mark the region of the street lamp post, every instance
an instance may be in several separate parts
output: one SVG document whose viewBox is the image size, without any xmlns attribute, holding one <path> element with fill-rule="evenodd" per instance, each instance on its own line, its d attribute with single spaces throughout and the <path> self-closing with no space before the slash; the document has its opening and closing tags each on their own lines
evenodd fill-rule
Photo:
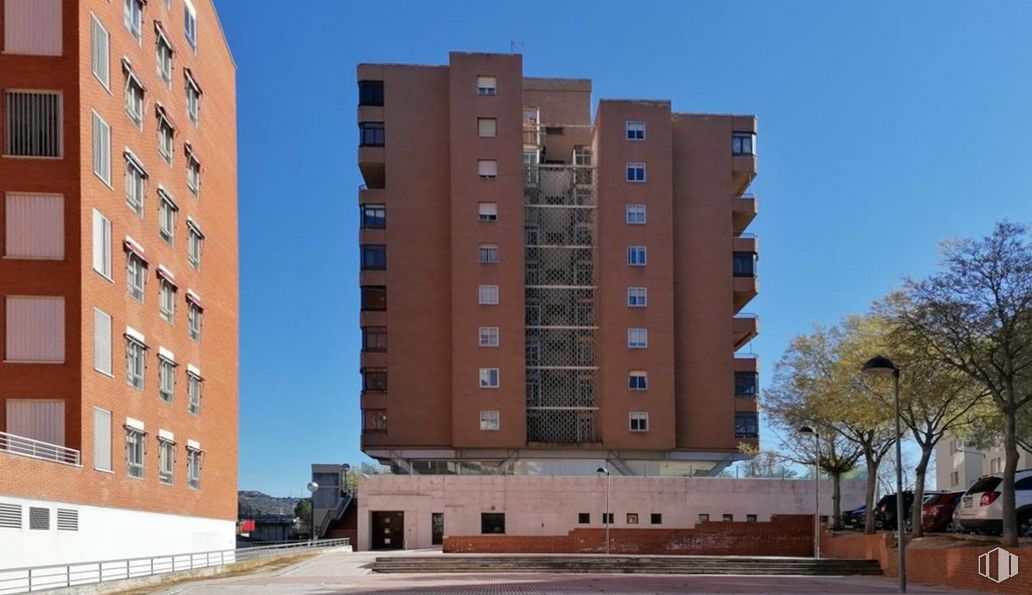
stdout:
<svg viewBox="0 0 1032 595">
<path fill-rule="evenodd" d="M 902 476 L 900 406 L 899 397 L 899 385 L 900 371 L 890 359 L 879 355 L 867 361 L 862 368 L 862 372 L 871 375 L 892 375 L 894 382 L 895 445 L 896 457 L 896 503 L 898 575 L 900 592 L 906 593 L 906 582 L 904 524 L 903 485 Z M 914 504 L 920 506 L 920 502 Z"/>
<path fill-rule="evenodd" d="M 605 552 L 608 556 L 610 553 L 610 504 L 611 480 L 611 474 L 607 467 L 599 467 L 596 472 L 601 474 L 605 474 L 607 481 L 605 505 L 605 510 L 603 518 L 605 533 Z"/>
<path fill-rule="evenodd" d="M 311 481 L 305 486 L 311 495 L 310 504 L 310 542 L 315 542 L 314 509 L 314 496 L 320 486 L 315 481 Z"/>
<path fill-rule="evenodd" d="M 814 532 L 814 555 L 815 559 L 820 559 L 820 504 L 819 481 L 819 433 L 813 428 L 809 426 L 804 426 L 798 431 L 802 434 L 812 434 L 814 438 L 814 468 L 815 490 L 815 509 Z"/>
</svg>

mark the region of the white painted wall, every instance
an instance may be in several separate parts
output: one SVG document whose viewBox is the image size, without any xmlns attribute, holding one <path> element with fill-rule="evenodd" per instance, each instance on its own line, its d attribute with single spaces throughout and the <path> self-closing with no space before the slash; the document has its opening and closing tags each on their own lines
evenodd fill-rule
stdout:
<svg viewBox="0 0 1032 595">
<path fill-rule="evenodd" d="M 0 495 L 0 503 L 22 505 L 22 529 L 0 528 L 0 569 L 42 565 L 218 550 L 235 548 L 235 521 L 117 509 L 11 497 Z M 29 530 L 29 506 L 50 508 L 50 530 Z M 78 531 L 57 531 L 56 508 L 78 510 Z"/>
<path fill-rule="evenodd" d="M 564 535 L 576 527 L 600 527 L 605 505 L 606 481 L 604 477 L 383 475 L 364 477 L 359 480 L 358 548 L 367 551 L 370 545 L 372 511 L 404 511 L 404 546 L 409 549 L 431 547 L 431 513 L 444 512 L 445 535 L 480 535 L 480 512 L 505 512 L 507 535 Z M 612 477 L 610 511 L 615 514 L 613 528 L 692 528 L 698 521 L 700 513 L 710 514 L 710 521 L 720 521 L 723 514 L 733 514 L 736 521 L 745 521 L 748 514 L 756 514 L 758 521 L 768 521 L 773 514 L 812 514 L 814 509 L 814 480 L 618 477 Z M 841 509 L 845 511 L 863 504 L 865 486 L 864 481 L 843 481 Z M 831 481 L 821 480 L 821 515 L 831 514 Z M 576 523 L 580 512 L 590 512 L 591 524 L 583 525 Z M 650 525 L 650 513 L 662 513 L 663 525 Z M 638 525 L 627 525 L 626 513 L 638 513 Z"/>
</svg>

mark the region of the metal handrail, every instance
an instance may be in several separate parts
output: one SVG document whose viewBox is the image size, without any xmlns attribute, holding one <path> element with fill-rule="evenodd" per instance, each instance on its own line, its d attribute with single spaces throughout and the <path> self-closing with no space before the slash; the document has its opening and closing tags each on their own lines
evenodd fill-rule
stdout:
<svg viewBox="0 0 1032 595">
<path fill-rule="evenodd" d="M 329 510 L 320 523 L 319 529 L 317 535 L 320 539 L 325 534 L 332 522 L 341 518 L 351 502 L 352 498 L 351 496 L 344 496 L 334 510 Z"/>
<path fill-rule="evenodd" d="M 223 550 L 217 550 L 124 559 L 76 562 L 53 565 L 0 569 L 0 594 L 7 595 L 137 578 L 219 566 L 280 555 L 287 552 L 350 546 L 350 538 L 304 541 L 271 546 Z"/>
<path fill-rule="evenodd" d="M 18 435 L 0 431 L 0 452 L 7 452 L 11 454 L 21 456 L 54 462 L 61 464 L 76 466 L 81 466 L 81 455 L 79 450 Z"/>
</svg>

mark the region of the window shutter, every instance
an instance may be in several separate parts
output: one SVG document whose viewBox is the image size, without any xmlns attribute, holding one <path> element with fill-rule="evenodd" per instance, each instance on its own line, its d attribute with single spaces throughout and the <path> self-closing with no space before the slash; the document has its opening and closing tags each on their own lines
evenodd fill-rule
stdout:
<svg viewBox="0 0 1032 595">
<path fill-rule="evenodd" d="M 64 446 L 64 400 L 56 400 L 8 399 L 6 403 L 6 426 L 9 433 L 52 444 Z"/>
<path fill-rule="evenodd" d="M 108 125 L 99 115 L 94 112 L 92 116 L 92 120 L 93 170 L 95 174 L 110 185 L 111 179 L 110 130 Z"/>
<path fill-rule="evenodd" d="M 62 0 L 4 0 L 4 53 L 12 54 L 58 56 L 62 55 Z"/>
<path fill-rule="evenodd" d="M 497 161 L 493 160 L 478 160 L 478 175 L 484 177 L 497 177 Z"/>
<path fill-rule="evenodd" d="M 109 73 L 110 69 L 109 50 L 109 34 L 94 14 L 91 21 L 91 53 L 92 69 L 93 73 L 105 87 L 109 87 Z"/>
<path fill-rule="evenodd" d="M 93 209 L 93 269 L 106 276 L 111 276 L 111 222 L 98 211 L 99 210 Z"/>
<path fill-rule="evenodd" d="M 7 296 L 6 301 L 6 350 L 3 359 L 14 362 L 64 362 L 65 356 L 64 297 L 21 297 Z"/>
<path fill-rule="evenodd" d="M 52 259 L 60 260 L 64 258 L 64 228 L 63 195 L 50 195 L 7 193 L 5 201 L 6 213 L 5 256 L 9 258 Z"/>
<path fill-rule="evenodd" d="M 98 309 L 94 309 L 94 368 L 99 371 L 108 374 L 112 374 L 112 321 L 111 316 Z"/>
<path fill-rule="evenodd" d="M 99 408 L 94 408 L 94 434 L 93 438 L 94 450 L 94 468 L 108 471 L 112 470 L 112 456 L 111 449 L 112 439 L 111 412 L 107 410 Z"/>
</svg>

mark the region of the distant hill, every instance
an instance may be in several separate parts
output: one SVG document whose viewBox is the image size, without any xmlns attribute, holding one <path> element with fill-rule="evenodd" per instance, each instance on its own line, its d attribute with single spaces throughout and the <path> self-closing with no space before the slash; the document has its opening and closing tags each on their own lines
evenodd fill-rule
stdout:
<svg viewBox="0 0 1032 595">
<path fill-rule="evenodd" d="M 258 491 L 252 491 L 240 490 L 238 494 L 238 512 L 240 517 L 270 515 L 289 515 L 293 513 L 297 504 L 302 498 L 286 497 L 274 497 Z"/>
</svg>

